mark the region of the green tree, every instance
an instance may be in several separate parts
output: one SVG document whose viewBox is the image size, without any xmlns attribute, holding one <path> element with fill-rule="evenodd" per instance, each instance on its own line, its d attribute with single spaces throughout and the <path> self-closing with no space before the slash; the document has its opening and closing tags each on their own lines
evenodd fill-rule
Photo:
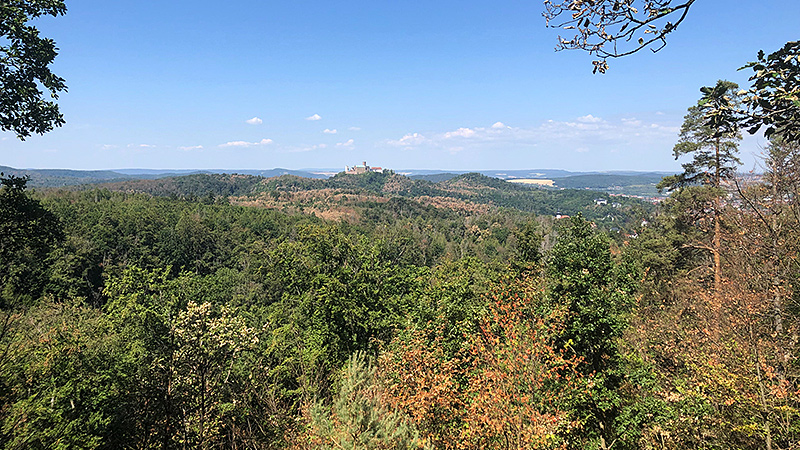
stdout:
<svg viewBox="0 0 800 450">
<path fill-rule="evenodd" d="M 357 352 L 351 356 L 343 370 L 339 389 L 330 406 L 318 401 L 309 409 L 308 430 L 295 444 L 295 448 L 324 449 L 366 450 L 391 449 L 423 449 L 430 448 L 426 442 L 420 438 L 414 426 L 401 412 L 393 411 L 386 403 L 382 395 L 382 389 L 376 377 L 376 369 L 363 352 Z"/>
<path fill-rule="evenodd" d="M 114 276 L 108 281 L 105 291 L 109 298 L 106 308 L 109 319 L 125 342 L 124 359 L 128 367 L 129 389 L 125 394 L 126 416 L 115 434 L 117 447 L 204 448 L 234 447 L 253 437 L 239 427 L 250 422 L 250 410 L 255 407 L 245 399 L 256 392 L 242 392 L 246 389 L 265 389 L 248 383 L 261 367 L 244 367 L 242 360 L 258 341 L 257 333 L 236 310 L 218 304 L 229 300 L 230 293 L 218 278 L 212 276 L 204 277 L 185 272 L 175 279 L 168 279 L 169 268 L 157 271 L 150 271 L 131 266 L 118 276 Z"/>
<path fill-rule="evenodd" d="M 625 253 L 635 260 L 644 272 L 640 292 L 646 293 L 642 300 L 647 304 L 675 300 L 676 288 L 682 284 L 674 282 L 686 276 L 688 272 L 702 266 L 708 267 L 710 254 L 704 245 L 702 249 L 696 244 L 704 242 L 712 228 L 707 222 L 707 207 L 713 203 L 714 195 L 706 186 L 689 186 L 675 191 L 661 203 L 656 214 L 643 229 L 639 230 L 637 238 L 630 240 L 629 245 L 624 248 Z"/>
<path fill-rule="evenodd" d="M 514 235 L 517 241 L 517 252 L 519 257 L 523 262 L 530 263 L 538 263 L 541 258 L 541 248 L 543 240 L 543 236 L 541 231 L 541 227 L 533 220 L 529 220 L 514 230 Z"/>
<path fill-rule="evenodd" d="M 380 342 L 387 342 L 409 309 L 409 296 L 418 285 L 413 278 L 416 270 L 392 265 L 380 259 L 375 248 L 368 246 L 364 240 L 345 234 L 338 226 L 298 226 L 297 240 L 282 243 L 267 255 L 269 262 L 262 267 L 263 281 L 272 300 L 268 313 L 273 328 L 267 348 L 280 360 L 279 365 L 296 372 L 297 378 L 290 381 L 301 383 L 296 387 L 324 398 L 330 387 L 329 377 L 356 351 L 365 350 L 374 354 Z"/>
<path fill-rule="evenodd" d="M 226 413 L 236 409 L 228 388 L 234 361 L 240 357 L 241 353 L 252 348 L 258 341 L 254 330 L 246 326 L 243 319 L 224 307 L 218 310 L 207 302 L 200 304 L 190 302 L 185 311 L 180 312 L 172 328 L 177 348 L 173 359 L 176 371 L 175 389 L 180 401 L 181 420 L 182 426 L 178 439 L 182 445 L 194 448 L 212 448 L 221 445 L 225 433 Z"/>
<path fill-rule="evenodd" d="M 746 123 L 750 127 L 748 131 L 752 134 L 763 126 L 767 127 L 764 133 L 768 139 L 774 134 L 789 142 L 800 142 L 800 41 L 789 41 L 781 49 L 768 55 L 760 50 L 756 61 L 748 63 L 741 69 L 750 68 L 755 72 L 750 78 L 752 85 L 744 99 L 750 113 Z"/>
<path fill-rule="evenodd" d="M 99 311 L 83 306 L 66 303 L 43 302 L 37 306 L 17 315 L 10 337 L 9 358 L 0 365 L 0 400 L 4 406 L 0 410 L 0 447 L 10 449 L 36 448 L 41 449 L 88 449 L 100 447 L 115 440 L 114 425 L 117 418 L 130 412 L 120 400 L 127 387 L 125 367 L 121 360 L 123 343 L 111 323 Z"/>
<path fill-rule="evenodd" d="M 681 128 L 680 138 L 673 150 L 676 159 L 684 155 L 692 155 L 692 160 L 682 165 L 685 172 L 674 176 L 664 177 L 658 188 L 672 190 L 694 185 L 708 186 L 713 194 L 713 200 L 710 206 L 712 213 L 707 219 L 713 223 L 713 235 L 710 249 L 714 262 L 714 277 L 715 289 L 719 288 L 721 281 L 721 261 L 720 257 L 721 235 L 720 212 L 724 195 L 723 182 L 732 178 L 741 162 L 737 156 L 738 144 L 742 137 L 740 131 L 741 114 L 739 108 L 738 85 L 732 82 L 720 80 L 714 87 L 701 87 L 702 96 L 697 105 L 690 108 Z"/>
<path fill-rule="evenodd" d="M 14 132 L 21 141 L 33 133 L 42 134 L 62 125 L 64 120 L 55 102 L 45 98 L 40 86 L 47 90 L 51 99 L 57 99 L 59 92 L 66 90 L 65 81 L 51 72 L 49 67 L 58 53 L 53 39 L 40 37 L 38 29 L 28 23 L 33 19 L 46 15 L 55 16 L 66 14 L 66 7 L 63 0 L 11 0 L 0 3 L 0 42 L 6 45 L 0 45 L 0 130 Z"/>
<path fill-rule="evenodd" d="M 633 293 L 635 289 L 635 272 L 628 263 L 616 263 L 612 257 L 609 238 L 593 230 L 591 224 L 579 215 L 570 219 L 569 226 L 562 231 L 548 258 L 547 271 L 550 285 L 548 290 L 554 308 L 567 308 L 563 331 L 557 342 L 559 347 L 570 351 L 583 360 L 576 368 L 587 383 L 583 395 L 579 391 L 573 400 L 572 412 L 584 427 L 572 442 L 576 447 L 596 445 L 605 450 L 613 446 L 620 432 L 618 420 L 623 399 L 619 388 L 624 381 L 625 373 L 618 344 L 627 325 L 627 316 L 633 306 Z"/>
<path fill-rule="evenodd" d="M 701 87 L 702 96 L 697 105 L 690 107 L 681 128 L 679 142 L 672 148 L 675 159 L 685 155 L 692 155 L 692 161 L 682 165 L 684 172 L 674 177 L 669 177 L 661 182 L 659 187 L 671 190 L 690 185 L 704 184 L 719 188 L 723 180 L 730 179 L 741 162 L 736 155 L 741 137 L 739 126 L 740 115 L 738 111 L 739 101 L 737 91 L 738 85 L 732 82 L 720 80 L 714 87 Z"/>
<path fill-rule="evenodd" d="M 6 307 L 18 303 L 27 303 L 38 298 L 46 278 L 45 274 L 47 267 L 46 262 L 47 256 L 56 245 L 63 240 L 63 231 L 57 218 L 37 201 L 25 193 L 27 178 L 11 176 L 5 178 L 0 175 L 0 245 L 0 307 Z"/>
</svg>

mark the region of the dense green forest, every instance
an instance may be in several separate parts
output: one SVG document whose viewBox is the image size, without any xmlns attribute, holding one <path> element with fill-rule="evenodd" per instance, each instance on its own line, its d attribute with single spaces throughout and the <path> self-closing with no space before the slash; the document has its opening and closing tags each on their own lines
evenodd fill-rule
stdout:
<svg viewBox="0 0 800 450">
<path fill-rule="evenodd" d="M 0 307 L 0 394 L 2 401 L 0 440 L 4 448 L 759 448 L 796 448 L 800 440 L 798 415 L 797 308 L 795 293 L 797 234 L 797 150 L 775 145 L 773 170 L 758 183 L 742 186 L 724 210 L 723 285 L 713 284 L 709 229 L 705 224 L 710 188 L 695 185 L 677 190 L 657 209 L 635 200 L 615 198 L 616 206 L 596 204 L 599 192 L 544 191 L 470 173 L 437 183 L 390 174 L 338 175 L 328 180 L 238 175 L 195 175 L 69 189 L 28 189 L 26 178 L 4 177 L 0 198 Z M 556 221 L 556 211 L 573 217 Z"/>
</svg>

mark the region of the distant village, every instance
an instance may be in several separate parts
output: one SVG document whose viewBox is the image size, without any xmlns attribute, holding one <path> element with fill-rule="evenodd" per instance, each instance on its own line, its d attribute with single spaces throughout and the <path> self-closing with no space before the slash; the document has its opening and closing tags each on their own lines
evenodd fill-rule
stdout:
<svg viewBox="0 0 800 450">
<path fill-rule="evenodd" d="M 348 174 L 354 174 L 352 175 L 374 172 L 383 173 L 384 169 L 380 167 L 371 167 L 367 165 L 365 160 L 361 165 L 349 166 L 345 166 L 345 173 Z"/>
</svg>

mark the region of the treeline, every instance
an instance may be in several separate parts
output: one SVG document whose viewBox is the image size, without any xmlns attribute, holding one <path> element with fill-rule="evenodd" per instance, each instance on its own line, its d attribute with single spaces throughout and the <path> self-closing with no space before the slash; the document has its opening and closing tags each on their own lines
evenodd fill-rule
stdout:
<svg viewBox="0 0 800 450">
<path fill-rule="evenodd" d="M 512 201 L 540 191 L 468 174 L 404 196 L 415 184 L 391 174 L 333 178 L 329 182 L 288 177 L 257 181 L 246 198 L 296 199 L 314 190 L 358 208 L 358 220 L 330 220 L 310 214 L 235 204 L 226 197 L 233 182 L 220 175 L 211 193 L 185 186 L 190 195 L 119 192 L 104 189 L 28 191 L 23 178 L 4 178 L 0 196 L 0 444 L 5 448 L 440 448 L 444 449 L 523 448 L 761 448 L 790 449 L 800 445 L 797 282 L 799 154 L 794 146 L 774 146 L 767 175 L 758 183 L 738 187 L 721 214 L 721 283 L 715 283 L 712 244 L 715 228 L 708 212 L 718 190 L 701 184 L 679 188 L 644 224 L 631 206 L 628 236 L 607 233 L 580 213 L 560 221 L 506 205 L 470 212 L 419 201 L 445 191 L 460 201 Z M 185 179 L 202 187 L 210 180 L 201 176 Z M 576 212 L 596 211 L 593 198 Z"/>
</svg>

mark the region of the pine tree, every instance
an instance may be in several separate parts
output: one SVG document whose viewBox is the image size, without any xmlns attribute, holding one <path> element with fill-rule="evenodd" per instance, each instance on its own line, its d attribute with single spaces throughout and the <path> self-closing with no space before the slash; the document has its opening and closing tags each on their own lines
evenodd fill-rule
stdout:
<svg viewBox="0 0 800 450">
<path fill-rule="evenodd" d="M 724 195 L 723 182 L 733 178 L 741 162 L 737 156 L 739 142 L 742 138 L 740 133 L 741 113 L 739 108 L 738 85 L 732 82 L 720 80 L 714 87 L 701 87 L 702 96 L 697 105 L 689 108 L 680 132 L 680 139 L 673 149 L 675 160 L 684 155 L 692 155 L 692 160 L 682 165 L 684 171 L 680 174 L 664 178 L 659 185 L 659 189 L 673 190 L 696 186 L 700 186 L 711 190 L 713 199 L 709 209 L 711 213 L 707 219 L 713 223 L 713 233 L 711 247 L 705 246 L 712 252 L 714 263 L 714 286 L 718 291 L 721 281 L 720 240 L 721 233 L 720 212 Z"/>
</svg>

